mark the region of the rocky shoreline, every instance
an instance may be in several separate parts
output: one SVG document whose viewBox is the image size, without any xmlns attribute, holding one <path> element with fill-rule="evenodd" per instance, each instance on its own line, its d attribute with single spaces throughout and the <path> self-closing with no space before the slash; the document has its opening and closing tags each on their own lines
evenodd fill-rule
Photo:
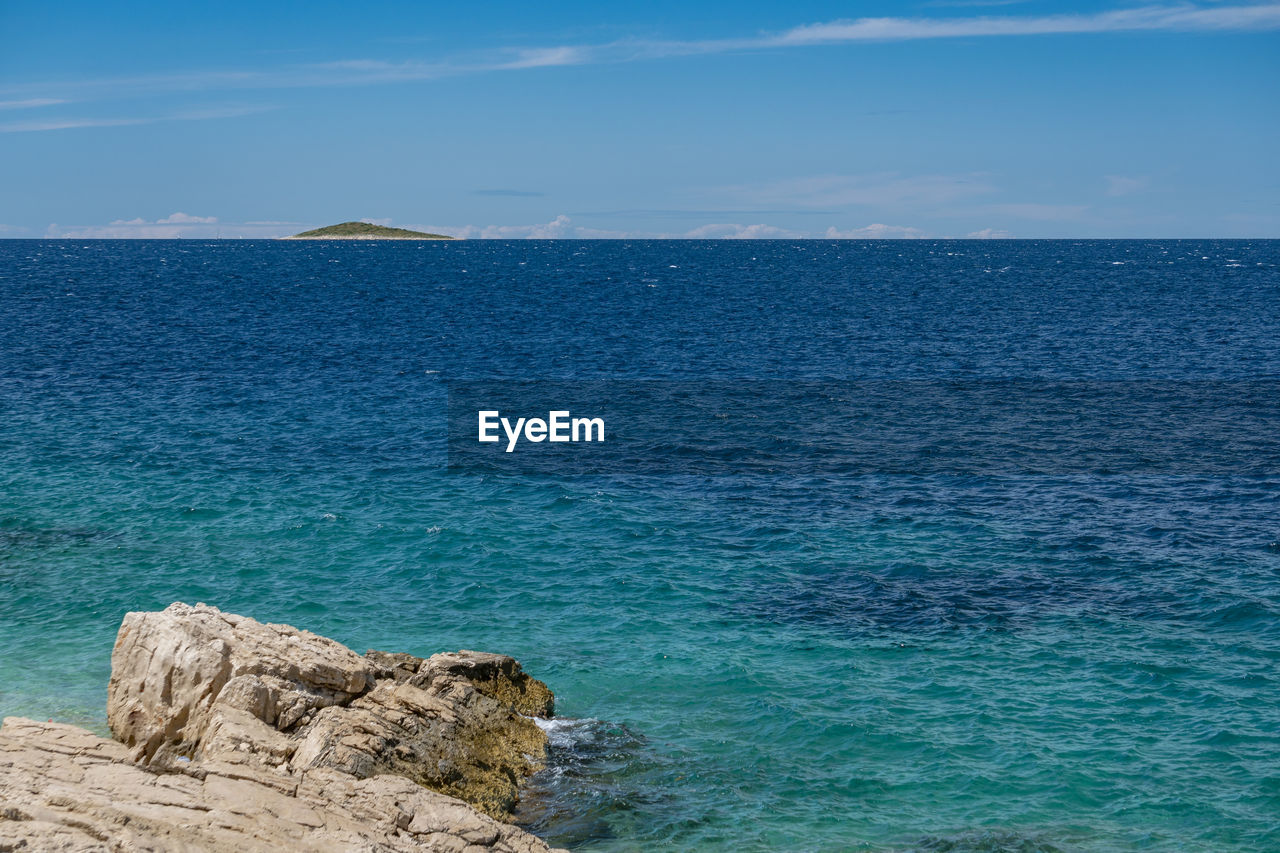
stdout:
<svg viewBox="0 0 1280 853">
<path fill-rule="evenodd" d="M 284 625 L 265 624 L 204 605 L 174 604 L 162 611 L 126 614 L 113 649 L 107 711 L 113 741 L 73 726 L 8 717 L 0 728 L 0 851 L 280 851 L 423 851 L 548 853 L 548 844 L 510 823 L 522 780 L 543 766 L 547 738 L 534 719 L 552 717 L 554 698 L 546 685 L 524 673 L 512 657 L 467 651 L 423 657 L 374 651 L 362 656 L 332 640 Z"/>
</svg>

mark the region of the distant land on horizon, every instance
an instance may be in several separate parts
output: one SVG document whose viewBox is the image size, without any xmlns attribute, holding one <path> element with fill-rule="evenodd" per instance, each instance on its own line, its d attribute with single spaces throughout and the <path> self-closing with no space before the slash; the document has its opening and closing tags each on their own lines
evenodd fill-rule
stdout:
<svg viewBox="0 0 1280 853">
<path fill-rule="evenodd" d="M 338 239 L 351 240 L 380 239 L 423 240 L 452 240 L 457 238 L 446 235 L 415 231 L 407 229 L 384 226 L 364 222 L 350 221 L 303 232 L 282 239 Z"/>
</svg>

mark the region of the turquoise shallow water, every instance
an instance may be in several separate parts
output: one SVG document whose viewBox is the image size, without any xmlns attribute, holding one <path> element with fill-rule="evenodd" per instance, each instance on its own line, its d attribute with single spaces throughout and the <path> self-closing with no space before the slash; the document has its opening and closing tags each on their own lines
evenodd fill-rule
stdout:
<svg viewBox="0 0 1280 853">
<path fill-rule="evenodd" d="M 0 712 L 102 725 L 111 640 L 123 612 L 197 599 L 265 620 L 295 623 L 356 647 L 427 652 L 464 646 L 510 652 L 559 696 L 553 768 L 534 780 L 521 819 L 556 842 L 581 850 L 1280 850 L 1280 477 L 1180 471 L 986 476 L 861 474 L 531 477 L 444 471 L 441 373 L 515 377 L 1015 376 L 1220 379 L 1280 375 L 1277 243 L 634 244 L 558 243 L 392 246 L 0 242 L 4 376 L 0 383 Z"/>
</svg>

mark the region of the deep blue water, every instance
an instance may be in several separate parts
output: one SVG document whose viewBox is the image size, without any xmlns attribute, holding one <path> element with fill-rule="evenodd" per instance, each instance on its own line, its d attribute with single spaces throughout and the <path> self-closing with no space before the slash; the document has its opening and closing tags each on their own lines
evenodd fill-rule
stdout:
<svg viewBox="0 0 1280 853">
<path fill-rule="evenodd" d="M 555 842 L 582 850 L 1280 851 L 1280 454 L 1265 425 L 1280 418 L 1280 241 L 912 241 L 320 243 L 0 240 L 0 712 L 102 725 L 111 642 L 123 612 L 194 600 L 328 634 L 354 647 L 428 652 L 463 647 L 510 652 L 558 693 L 553 768 L 534 780 L 521 818 Z M 775 464 L 707 473 L 635 466 L 580 475 L 445 469 L 446 382 L 479 378 L 804 388 L 1001 388 L 1114 388 L 1156 403 L 1126 421 L 1125 445 L 1146 467 L 1106 469 L 1074 450 L 1036 468 L 1037 450 L 995 470 L 822 465 Z M 1196 399 L 1174 443 L 1149 418 L 1178 406 L 1144 395 L 1145 382 L 1171 399 Z M 990 416 L 1007 435 L 1027 437 L 1025 405 Z M 802 431 L 826 408 L 817 404 L 794 415 Z M 984 425 L 981 407 L 964 418 L 965 429 Z"/>
</svg>

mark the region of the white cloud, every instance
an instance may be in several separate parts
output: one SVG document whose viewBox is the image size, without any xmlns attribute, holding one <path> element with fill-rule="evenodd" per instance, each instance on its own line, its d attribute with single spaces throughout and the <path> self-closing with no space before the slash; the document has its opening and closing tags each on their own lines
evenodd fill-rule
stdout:
<svg viewBox="0 0 1280 853">
<path fill-rule="evenodd" d="M 999 229 L 985 228 L 980 230 L 971 232 L 965 235 L 966 238 L 979 239 L 1004 239 L 1013 237 L 1010 231 Z"/>
<path fill-rule="evenodd" d="M 153 221 L 140 218 L 114 220 L 105 225 L 60 226 L 52 223 L 45 232 L 45 236 L 95 239 L 210 239 L 218 237 L 233 238 L 269 238 L 289 235 L 297 230 L 293 223 L 263 222 L 223 223 L 213 216 L 202 217 L 176 212 L 170 215 Z"/>
<path fill-rule="evenodd" d="M 694 239 L 777 239 L 798 238 L 803 236 L 797 232 L 765 224 L 753 224 L 749 225 L 726 223 L 728 224 L 708 224 L 692 229 L 684 234 L 684 237 Z"/>
<path fill-rule="evenodd" d="M 1144 177 L 1130 177 L 1115 175 L 1104 176 L 1107 182 L 1106 196 L 1117 197 L 1128 195 L 1144 189 L 1148 183 L 1148 179 Z"/>
<path fill-rule="evenodd" d="M 0 101 L 0 110 L 11 109 L 25 109 L 56 105 L 66 103 L 66 100 L 55 98 L 28 98 L 28 99 Z"/>
<path fill-rule="evenodd" d="M 531 225 L 445 226 L 413 225 L 403 226 L 411 229 L 468 239 L 530 239 L 587 238 L 602 236 L 607 233 L 611 236 L 623 236 L 609 232 L 581 233 L 592 229 L 585 229 L 574 226 L 568 216 L 561 214 L 549 222 Z"/>
<path fill-rule="evenodd" d="M 217 217 L 204 217 L 194 216 L 181 212 L 176 212 L 167 217 L 157 220 L 157 224 L 210 224 L 218 222 Z"/>
<path fill-rule="evenodd" d="M 74 118 L 18 121 L 0 124 L 0 133 L 39 132 L 72 129 L 131 126 L 173 121 L 194 121 L 238 117 L 275 109 L 269 106 L 248 106 L 186 111 L 151 117 L 113 118 Z"/>
<path fill-rule="evenodd" d="M 484 237 L 494 236 L 507 238 L 516 237 L 524 237 L 532 239 L 548 239 L 572 236 L 571 221 L 569 217 L 562 214 L 547 223 L 531 226 L 490 226 L 485 229 Z"/>
<path fill-rule="evenodd" d="M 406 228 L 467 239 L 626 239 L 703 239 L 804 238 L 805 234 L 766 224 L 717 223 L 700 226 L 682 233 L 670 233 L 606 230 L 577 225 L 566 215 L 561 214 L 549 222 L 529 225 L 448 226 L 444 225 L 404 225 Z"/>
<path fill-rule="evenodd" d="M 127 126 L 151 123 L 154 119 L 133 119 L 127 118 L 105 119 L 73 119 L 33 120 L 4 123 L 0 125 L 0 133 L 36 132 L 83 128 Z"/>
<path fill-rule="evenodd" d="M 600 45 L 545 49 L 550 56 L 561 50 L 559 64 L 583 64 L 595 62 L 619 62 L 764 49 L 874 42 L 974 37 L 1098 34 L 1102 33 L 1156 31 L 1256 31 L 1280 28 L 1280 2 L 1225 6 L 1203 6 L 1187 3 L 1148 6 L 1093 13 L 1044 15 L 985 15 L 965 17 L 871 17 L 806 24 L 776 33 L 764 33 L 754 36 L 693 41 L 620 41 Z M 988 0 L 970 5 L 1013 5 L 1002 0 Z M 534 67 L 511 64 L 506 66 L 488 65 L 484 69 Z"/>
<path fill-rule="evenodd" d="M 1280 4 L 1266 3 L 1256 5 L 1200 7 L 1189 4 L 1156 5 L 1089 14 L 1064 14 L 1041 16 L 986 16 L 962 18 L 863 18 L 800 26 L 774 36 L 766 36 L 753 40 L 755 46 L 789 46 L 876 41 L 999 36 L 1020 36 L 1162 30 L 1182 31 L 1274 29 L 1280 27 Z"/>
<path fill-rule="evenodd" d="M 895 226 L 878 223 L 874 223 L 862 228 L 858 228 L 842 231 L 833 226 L 828 228 L 824 236 L 829 239 L 882 239 L 917 238 L 925 236 L 919 229 L 907 226 Z"/>
<path fill-rule="evenodd" d="M 517 52 L 517 58 L 489 66 L 489 70 L 512 70 L 585 64 L 593 58 L 591 48 L 565 46 L 521 50 Z"/>
<path fill-rule="evenodd" d="M 923 6 L 937 8 L 991 7 L 1016 5 L 1027 2 L 1027 0 L 931 0 L 922 4 Z"/>
</svg>

